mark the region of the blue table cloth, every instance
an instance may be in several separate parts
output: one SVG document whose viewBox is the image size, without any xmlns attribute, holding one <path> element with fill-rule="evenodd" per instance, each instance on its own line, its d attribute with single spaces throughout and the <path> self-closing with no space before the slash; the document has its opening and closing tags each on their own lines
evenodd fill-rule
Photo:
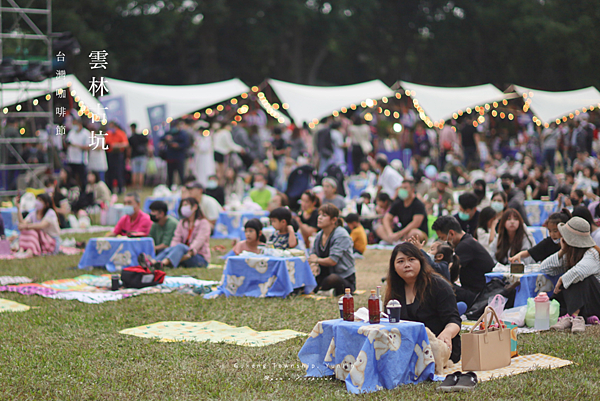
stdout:
<svg viewBox="0 0 600 401">
<path fill-rule="evenodd" d="M 89 240 L 84 253 L 79 263 L 78 268 L 83 269 L 92 266 L 105 266 L 109 272 L 114 272 L 126 267 L 139 265 L 137 260 L 139 253 L 144 253 L 154 257 L 155 255 L 153 239 L 149 237 L 139 238 L 116 237 L 114 238 L 106 237 L 108 238 L 93 238 Z"/>
<path fill-rule="evenodd" d="M 540 242 L 547 236 L 547 232 L 546 228 L 538 226 L 528 226 L 527 228 L 529 232 L 533 235 L 533 237 L 535 240 L 536 244 Z"/>
<path fill-rule="evenodd" d="M 422 323 L 405 321 L 398 323 L 390 323 L 384 318 L 380 324 L 372 324 L 361 322 L 347 322 L 340 319 L 317 322 L 299 353 L 300 360 L 307 368 L 307 377 L 319 377 L 335 375 L 337 379 L 344 380 L 348 391 L 354 393 L 371 392 L 383 389 L 392 389 L 402 384 L 417 383 L 429 379 L 434 380 L 435 363 L 425 328 Z"/>
<path fill-rule="evenodd" d="M 4 226 L 6 230 L 18 231 L 18 226 L 19 222 L 18 217 L 18 212 L 16 207 L 9 208 L 0 208 L 0 214 L 4 222 Z"/>
<path fill-rule="evenodd" d="M 212 238 L 219 239 L 245 239 L 244 226 L 247 221 L 253 218 L 259 218 L 268 216 L 268 212 L 264 211 L 254 212 L 221 212 L 217 220 Z"/>
<path fill-rule="evenodd" d="M 547 219 L 549 215 L 557 211 L 558 203 L 557 201 L 543 201 L 532 200 L 526 201 L 524 203 L 527 216 L 530 226 L 541 226 Z"/>
<path fill-rule="evenodd" d="M 238 256 L 229 257 L 226 261 L 221 283 L 215 292 L 205 295 L 206 300 L 220 295 L 231 296 L 274 297 L 286 297 L 296 288 L 304 287 L 304 293 L 309 294 L 316 286 L 316 281 L 313 275 L 306 257 L 297 257 L 285 258 L 262 255 L 257 255 L 252 257 Z"/>
<path fill-rule="evenodd" d="M 486 273 L 486 282 L 490 282 L 492 278 L 506 278 L 511 283 L 512 283 L 520 279 L 521 285 L 517 288 L 514 305 L 516 307 L 527 305 L 527 299 L 535 297 L 540 292 L 546 292 L 549 297 L 553 295 L 553 291 L 560 276 L 552 276 L 541 273 L 514 274 L 508 273 Z"/>
<path fill-rule="evenodd" d="M 168 209 L 168 214 L 178 219 L 178 209 L 181 201 L 180 197 L 176 197 L 172 196 L 173 197 L 147 197 L 144 202 L 143 207 L 143 212 L 150 214 L 150 210 L 149 207 L 151 203 L 158 200 L 163 201 L 167 203 Z"/>
<path fill-rule="evenodd" d="M 351 199 L 355 199 L 359 198 L 361 193 L 362 193 L 368 188 L 369 184 L 369 180 L 367 179 L 352 179 L 347 182 L 348 186 L 349 194 Z"/>
</svg>

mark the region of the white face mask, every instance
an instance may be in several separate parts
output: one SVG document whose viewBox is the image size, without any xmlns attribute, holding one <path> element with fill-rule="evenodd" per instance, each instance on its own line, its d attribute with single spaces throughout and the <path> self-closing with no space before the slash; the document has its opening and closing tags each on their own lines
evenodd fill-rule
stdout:
<svg viewBox="0 0 600 401">
<path fill-rule="evenodd" d="M 181 207 L 181 213 L 182 217 L 187 218 L 191 216 L 192 214 L 192 210 L 190 206 L 189 205 L 185 205 Z"/>
<path fill-rule="evenodd" d="M 255 188 L 258 189 L 263 189 L 265 186 L 264 182 L 256 182 L 255 184 Z"/>
<path fill-rule="evenodd" d="M 561 240 L 561 238 L 557 238 L 559 239 L 552 239 L 555 244 L 559 244 Z"/>
</svg>

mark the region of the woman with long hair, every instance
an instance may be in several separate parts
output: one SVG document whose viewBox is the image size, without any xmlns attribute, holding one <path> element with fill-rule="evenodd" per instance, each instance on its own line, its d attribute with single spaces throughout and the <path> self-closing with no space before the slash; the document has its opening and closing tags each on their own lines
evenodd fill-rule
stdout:
<svg viewBox="0 0 600 401">
<path fill-rule="evenodd" d="M 211 229 L 210 224 L 203 214 L 198 202 L 195 198 L 190 197 L 182 200 L 180 204 L 178 212 L 182 219 L 178 223 L 173 238 L 169 247 L 165 249 L 156 256 L 156 260 L 153 260 L 143 254 L 139 261 L 143 266 L 148 259 L 153 264 L 155 268 L 172 267 L 207 267 L 211 257 L 209 242 Z"/>
<path fill-rule="evenodd" d="M 600 249 L 595 243 L 590 234 L 590 224 L 581 217 L 573 217 L 566 223 L 559 223 L 558 228 L 562 236 L 560 250 L 543 261 L 541 265 L 541 272 L 553 276 L 560 276 L 554 290 L 554 298 L 558 300 L 561 305 L 561 317 L 557 323 L 550 328 L 557 330 L 564 330 L 570 328 L 572 332 L 585 332 L 585 317 L 590 324 L 598 323 L 598 316 L 600 316 Z"/>
<path fill-rule="evenodd" d="M 345 292 L 345 288 L 350 288 L 353 293 L 356 289 L 355 262 L 353 255 L 353 242 L 349 234 L 343 227 L 343 220 L 339 217 L 340 210 L 332 204 L 325 204 L 320 207 L 318 213 L 318 226 L 320 230 L 316 236 L 309 260 L 313 274 L 316 276 L 317 285 L 315 292 L 321 290 L 326 291 L 334 288 L 335 295 L 341 295 Z"/>
<path fill-rule="evenodd" d="M 482 209 L 479 216 L 478 222 L 477 235 L 477 239 L 488 252 L 490 251 L 490 245 L 495 237 L 496 233 L 496 227 L 498 223 L 501 213 L 496 212 L 492 207 L 488 206 Z"/>
<path fill-rule="evenodd" d="M 490 253 L 495 262 L 505 264 L 509 264 L 509 258 L 517 254 L 522 250 L 532 248 L 536 243 L 533 237 L 528 231 L 519 212 L 515 209 L 509 208 L 503 213 L 498 226 L 498 234 L 490 245 Z M 527 264 L 534 263 L 533 259 L 529 257 L 523 259 L 522 263 Z"/>
<path fill-rule="evenodd" d="M 16 200 L 19 223 L 18 227 L 20 231 L 19 242 L 19 250 L 18 255 L 29 256 L 47 254 L 58 254 L 60 243 L 60 230 L 58 217 L 54 209 L 54 205 L 51 197 L 46 193 L 37 195 L 35 203 L 35 210 L 31 212 L 23 219 L 20 207 L 20 196 Z"/>
<path fill-rule="evenodd" d="M 461 324 L 455 296 L 450 283 L 441 276 L 433 271 L 432 267 L 428 264 L 424 256 L 415 245 L 407 242 L 395 246 L 390 259 L 385 297 L 385 304 L 394 299 L 401 303 L 401 319 L 421 322 L 451 349 L 451 361 L 458 362 L 461 354 L 459 333 Z"/>
</svg>

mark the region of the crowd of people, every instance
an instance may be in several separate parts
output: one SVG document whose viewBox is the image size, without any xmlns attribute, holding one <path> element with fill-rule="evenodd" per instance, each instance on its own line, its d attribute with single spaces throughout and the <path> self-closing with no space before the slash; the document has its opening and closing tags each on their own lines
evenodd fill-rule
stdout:
<svg viewBox="0 0 600 401">
<path fill-rule="evenodd" d="M 210 237 L 222 209 L 234 203 L 249 202 L 268 212 L 273 234 L 266 239 L 260 219 L 249 220 L 244 227 L 246 239 L 234 245 L 233 253 L 256 252 L 265 244 L 282 249 L 301 247 L 308 250 L 308 261 L 318 284 L 315 291 L 331 291 L 338 296 L 357 287 L 355 259 L 362 258 L 368 243 L 394 247 L 387 277 L 387 298 L 401 301 L 403 318 L 422 321 L 454 350 L 453 359 L 461 354 L 456 340 L 460 327 L 460 315 L 470 308 L 486 284 L 485 276 L 496 264 L 541 263 L 542 272 L 561 276 L 554 292 L 564 313 L 557 327 L 581 331 L 584 319 L 600 314 L 600 164 L 594 155 L 598 149 L 597 113 L 581 113 L 569 123 L 541 129 L 530 121 L 515 119 L 513 136 L 505 126 L 477 125 L 470 116 L 451 121 L 439 130 L 430 129 L 416 118 L 412 109 L 404 108 L 400 118 L 402 130 L 395 138 L 400 150 L 411 150 L 404 164 L 388 152 L 377 153 L 383 143 L 375 121 L 367 122 L 362 115 L 324 119 L 312 133 L 304 127 L 276 126 L 271 129 L 255 124 L 214 122 L 207 134 L 195 120 L 178 119 L 157 143 L 131 125 L 129 136 L 113 121 L 104 136 L 108 149 L 89 147 L 92 127 L 75 118 L 64 140 L 65 162 L 58 174 L 45 177 L 45 192 L 36 196 L 35 209 L 23 217 L 19 210 L 19 252 L 30 255 L 58 252 L 60 227 L 68 227 L 70 214 L 79 214 L 95 207 L 107 210 L 113 195 L 142 188 L 148 181 L 150 161 L 164 160 L 167 188 L 180 190 L 179 220 L 169 215 L 167 203 L 157 200 L 149 205 L 150 215 L 142 211 L 138 191 L 124 195 L 125 214 L 108 235 L 148 236 L 153 238 L 157 257 L 142 256 L 139 263 L 159 268 L 205 266 L 211 261 Z M 529 229 L 525 200 L 558 201 L 558 210 L 544 222 L 550 236 L 537 244 Z M 357 200 L 346 196 L 349 175 L 368 184 Z"/>
</svg>

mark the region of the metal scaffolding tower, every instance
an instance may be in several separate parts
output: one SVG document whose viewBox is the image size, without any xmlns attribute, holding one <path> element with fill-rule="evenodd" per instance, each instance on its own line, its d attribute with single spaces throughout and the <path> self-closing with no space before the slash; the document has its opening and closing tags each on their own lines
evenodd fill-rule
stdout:
<svg viewBox="0 0 600 401">
<path fill-rule="evenodd" d="M 24 160 L 18 149 L 26 144 L 50 143 L 51 129 L 54 117 L 53 100 L 51 79 L 48 80 L 47 102 L 39 102 L 33 99 L 30 77 L 26 74 L 27 68 L 32 68 L 31 58 L 22 50 L 20 55 L 8 46 L 16 40 L 21 40 L 21 44 L 39 40 L 46 49 L 45 57 L 36 59 L 35 65 L 47 71 L 52 71 L 53 50 L 52 45 L 52 21 L 51 0 L 27 0 L 27 7 L 20 7 L 15 0 L 0 0 L 0 68 L 4 73 L 0 78 L 0 197 L 14 195 L 18 192 L 15 187 L 18 175 L 49 167 L 51 163 L 38 163 L 32 164 Z M 44 120 L 44 128 L 48 130 L 47 138 L 27 137 L 21 131 L 15 136 L 14 130 L 7 135 L 7 123 L 11 120 L 25 120 L 28 127 L 32 127 L 34 134 Z M 39 186 L 44 187 L 36 175 L 32 173 L 32 178 Z M 16 71 L 14 79 L 6 74 L 12 70 Z M 35 1 L 39 8 L 31 8 Z M 12 19 L 7 26 L 2 22 Z M 39 95 L 39 84 L 34 91 Z"/>
</svg>

